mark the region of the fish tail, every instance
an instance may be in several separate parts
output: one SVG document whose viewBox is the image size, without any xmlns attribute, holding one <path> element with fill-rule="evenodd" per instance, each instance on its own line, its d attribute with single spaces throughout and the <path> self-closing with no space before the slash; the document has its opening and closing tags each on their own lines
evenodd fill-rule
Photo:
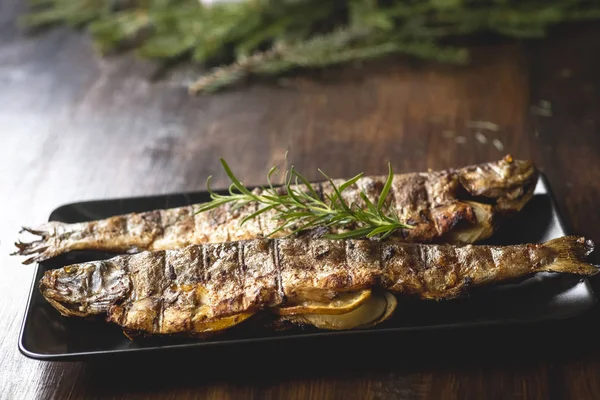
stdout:
<svg viewBox="0 0 600 400">
<path fill-rule="evenodd" d="M 36 228 L 23 227 L 19 233 L 27 232 L 37 236 L 41 236 L 40 239 L 28 242 L 18 241 L 14 243 L 17 248 L 17 250 L 9 255 L 27 256 L 32 255 L 32 256 L 23 261 L 23 264 L 29 264 L 33 262 L 37 262 L 44 261 L 57 255 L 61 252 L 57 247 L 55 238 L 57 222 L 50 222 Z"/>
<path fill-rule="evenodd" d="M 591 264 L 586 262 L 586 258 L 594 249 L 594 244 L 591 240 L 576 236 L 565 236 L 545 242 L 543 246 L 552 250 L 555 255 L 555 261 L 543 268 L 545 271 L 583 275 L 594 275 L 600 271 L 600 266 Z"/>
</svg>

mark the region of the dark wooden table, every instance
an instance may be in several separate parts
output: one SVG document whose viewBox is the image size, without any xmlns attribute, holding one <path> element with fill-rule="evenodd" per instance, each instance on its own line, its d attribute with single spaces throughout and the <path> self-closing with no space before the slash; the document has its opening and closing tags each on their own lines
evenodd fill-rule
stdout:
<svg viewBox="0 0 600 400">
<path fill-rule="evenodd" d="M 193 76 L 193 68 L 180 67 L 153 83 L 154 66 L 128 56 L 98 59 L 87 37 L 61 28 L 31 38 L 21 34 L 14 19 L 25 7 L 18 0 L 0 2 L 0 224 L 1 253 L 0 306 L 0 397 L 9 399 L 122 397 L 145 398 L 404 398 L 408 399 L 497 398 L 600 398 L 600 330 L 595 325 L 600 313 L 597 309 L 577 320 L 543 326 L 411 335 L 373 342 L 330 342 L 321 348 L 287 348 L 283 346 L 211 354 L 183 354 L 153 359 L 112 359 L 93 362 L 56 363 L 32 361 L 19 354 L 16 342 L 34 269 L 9 256 L 20 225 L 44 222 L 52 210 L 61 204 L 83 200 L 204 189 L 206 176 L 213 174 L 221 187 L 226 181 L 217 159 L 223 155 L 247 184 L 262 184 L 271 165 L 282 162 L 288 149 L 290 160 L 312 179 L 318 178 L 317 166 L 336 176 L 385 173 L 388 159 L 399 172 L 443 168 L 497 159 L 507 153 L 532 160 L 547 174 L 572 231 L 600 242 L 600 29 L 592 24 L 554 30 L 549 40 L 529 43 L 507 42 L 473 44 L 473 64 L 464 68 L 426 65 L 398 60 L 363 67 L 335 69 L 312 80 L 302 77 L 277 84 L 255 84 L 209 97 L 188 97 L 183 82 Z M 469 121 L 491 121 L 498 130 L 468 128 Z"/>
</svg>

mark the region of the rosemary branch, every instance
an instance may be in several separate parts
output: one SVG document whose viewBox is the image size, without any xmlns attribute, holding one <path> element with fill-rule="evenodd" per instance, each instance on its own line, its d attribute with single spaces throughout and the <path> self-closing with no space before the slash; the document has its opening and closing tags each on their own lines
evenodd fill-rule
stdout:
<svg viewBox="0 0 600 400">
<path fill-rule="evenodd" d="M 389 173 L 376 205 L 370 200 L 364 192 L 360 192 L 360 197 L 366 206 L 361 209 L 355 201 L 350 204 L 341 196 L 344 191 L 355 183 L 363 176 L 363 172 L 337 186 L 320 168 L 319 171 L 331 185 L 333 190 L 333 194 L 326 194 L 321 198 L 311 183 L 292 166 L 284 175 L 284 186 L 278 191 L 271 182 L 271 177 L 278 169 L 272 166 L 267 176 L 268 188 L 262 187 L 260 192 L 251 191 L 240 182 L 224 159 L 219 158 L 231 182 L 229 193 L 224 195 L 214 192 L 210 187 L 211 176 L 207 181 L 207 188 L 211 197 L 211 201 L 201 206 L 196 213 L 202 213 L 232 202 L 234 210 L 256 201 L 262 207 L 241 221 L 241 225 L 254 218 L 269 211 L 273 211 L 274 219 L 280 221 L 279 226 L 266 236 L 271 236 L 280 231 L 291 230 L 287 236 L 303 231 L 321 227 L 328 228 L 353 228 L 341 233 L 326 233 L 324 237 L 334 239 L 356 238 L 363 237 L 384 239 L 399 229 L 409 229 L 413 226 L 401 222 L 396 214 L 385 202 L 393 181 L 393 171 L 390 163 L 388 163 Z"/>
<path fill-rule="evenodd" d="M 584 0 L 479 0 L 475 1 L 439 0 L 246 0 L 209 2 L 194 0 L 29 0 L 33 8 L 19 19 L 23 27 L 41 27 L 56 24 L 64 24 L 87 29 L 102 54 L 136 49 L 139 56 L 163 61 L 168 65 L 173 61 L 188 60 L 202 64 L 211 70 L 188 87 L 190 93 L 210 93 L 233 85 L 252 76 L 279 76 L 296 71 L 364 61 L 396 54 L 443 63 L 464 64 L 469 61 L 469 47 L 453 47 L 448 39 L 491 33 L 499 36 L 530 39 L 545 37 L 548 28 L 565 22 L 600 19 L 600 2 Z"/>
</svg>

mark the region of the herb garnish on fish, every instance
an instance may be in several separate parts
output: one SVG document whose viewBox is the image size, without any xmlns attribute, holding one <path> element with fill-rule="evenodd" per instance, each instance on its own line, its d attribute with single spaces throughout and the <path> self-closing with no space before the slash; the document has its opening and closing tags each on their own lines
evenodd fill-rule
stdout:
<svg viewBox="0 0 600 400">
<path fill-rule="evenodd" d="M 354 228 L 340 233 L 328 233 L 323 236 L 332 239 L 339 239 L 365 237 L 369 238 L 376 237 L 383 239 L 389 236 L 398 229 L 411 229 L 411 225 L 401 222 L 397 214 L 385 202 L 392 184 L 394 176 L 391 163 L 388 163 L 389 173 L 376 206 L 362 190 L 359 194 L 366 206 L 361 209 L 355 202 L 348 204 L 341 195 L 343 191 L 358 181 L 364 174 L 359 174 L 339 185 L 335 185 L 334 181 L 320 169 L 318 170 L 332 186 L 334 193 L 324 195 L 322 200 L 310 182 L 292 166 L 284 175 L 285 185 L 281 188 L 275 189 L 271 182 L 272 175 L 277 171 L 277 167 L 272 167 L 267 176 L 268 188 L 261 187 L 261 193 L 250 191 L 240 182 L 224 159 L 219 158 L 232 183 L 229 188 L 229 194 L 224 195 L 214 192 L 210 187 L 210 175 L 207 181 L 207 185 L 212 201 L 201 206 L 196 213 L 200 213 L 219 207 L 227 203 L 235 203 L 234 208 L 242 207 L 254 201 L 263 206 L 243 219 L 240 225 L 270 210 L 275 210 L 274 218 L 281 222 L 279 226 L 267 235 L 267 237 L 285 229 L 292 229 L 290 235 L 303 231 L 321 227 L 350 227 Z"/>
</svg>

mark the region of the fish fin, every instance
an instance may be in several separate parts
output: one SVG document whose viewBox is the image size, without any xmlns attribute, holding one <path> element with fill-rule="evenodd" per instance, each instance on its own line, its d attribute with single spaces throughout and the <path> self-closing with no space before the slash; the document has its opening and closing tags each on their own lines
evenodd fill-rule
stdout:
<svg viewBox="0 0 600 400">
<path fill-rule="evenodd" d="M 591 264 L 585 262 L 586 257 L 594 250 L 594 244 L 591 240 L 576 236 L 565 236 L 545 242 L 544 246 L 550 248 L 555 255 L 555 259 L 553 263 L 544 267 L 544 271 L 585 275 L 594 275 L 600 271 L 600 266 Z"/>
</svg>

